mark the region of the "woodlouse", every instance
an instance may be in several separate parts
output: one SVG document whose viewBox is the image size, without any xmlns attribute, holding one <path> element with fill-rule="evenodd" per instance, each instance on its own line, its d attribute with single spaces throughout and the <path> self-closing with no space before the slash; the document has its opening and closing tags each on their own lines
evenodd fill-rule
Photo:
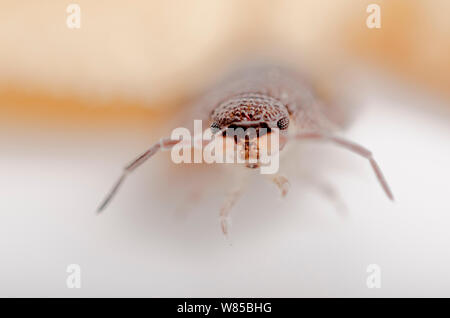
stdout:
<svg viewBox="0 0 450 318">
<path fill-rule="evenodd" d="M 192 109 L 192 117 L 208 122 L 211 128 L 219 131 L 230 127 L 246 129 L 250 127 L 259 128 L 279 128 L 281 137 L 280 150 L 289 140 L 299 140 L 308 139 L 328 141 L 345 148 L 367 159 L 370 163 L 378 180 L 387 196 L 393 201 L 393 195 L 378 165 L 374 159 L 371 152 L 360 145 L 336 135 L 337 131 L 342 128 L 341 122 L 342 114 L 337 110 L 321 102 L 312 88 L 301 75 L 289 69 L 277 66 L 258 66 L 241 70 L 232 74 L 218 84 L 195 103 Z M 170 149 L 180 141 L 163 138 L 124 168 L 123 173 L 98 209 L 98 212 L 102 211 L 112 199 L 128 174 L 134 170 L 161 149 Z M 242 192 L 239 188 L 232 192 L 220 211 L 221 225 L 224 234 L 228 233 L 229 212 Z M 284 176 L 276 175 L 271 179 L 281 189 L 283 196 L 287 191 L 288 180 Z M 256 165 L 247 165 L 252 169 Z M 294 129 L 287 130 L 292 125 Z"/>
</svg>

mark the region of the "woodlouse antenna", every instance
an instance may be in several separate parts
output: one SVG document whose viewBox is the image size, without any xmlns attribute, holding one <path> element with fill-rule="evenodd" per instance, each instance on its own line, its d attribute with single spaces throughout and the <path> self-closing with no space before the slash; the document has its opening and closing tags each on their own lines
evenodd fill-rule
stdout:
<svg viewBox="0 0 450 318">
<path fill-rule="evenodd" d="M 160 150 L 169 150 L 177 144 L 184 141 L 180 140 L 175 140 L 168 138 L 162 138 L 159 142 L 154 145 L 124 168 L 123 172 L 110 191 L 97 210 L 97 214 L 98 213 L 102 212 L 110 202 L 117 192 L 127 176 L 127 175 L 133 171 Z M 226 127 L 213 134 L 216 136 L 221 136 L 226 129 Z M 211 141 L 202 140 L 202 145 L 208 144 Z M 195 140 L 193 146 L 196 147 Z"/>
<path fill-rule="evenodd" d="M 97 210 L 97 214 L 98 213 L 102 212 L 110 202 L 117 192 L 127 176 L 130 173 L 159 151 L 159 150 L 170 149 L 180 141 L 178 140 L 173 140 L 168 138 L 164 138 L 154 145 L 124 168 L 123 173 L 110 191 Z"/>
<path fill-rule="evenodd" d="M 326 141 L 330 141 L 351 151 L 367 159 L 368 159 L 381 186 L 386 194 L 390 200 L 394 201 L 394 198 L 389 186 L 379 166 L 373 157 L 372 153 L 368 150 L 362 146 L 351 141 L 344 139 L 344 138 L 326 134 L 327 133 L 313 132 L 308 133 L 299 133 L 294 135 L 293 138 L 298 139 L 320 139 Z"/>
</svg>

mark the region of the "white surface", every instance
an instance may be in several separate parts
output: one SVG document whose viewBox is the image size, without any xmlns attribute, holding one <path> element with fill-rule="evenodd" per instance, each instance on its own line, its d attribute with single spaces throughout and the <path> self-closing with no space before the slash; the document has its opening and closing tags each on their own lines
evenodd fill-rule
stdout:
<svg viewBox="0 0 450 318">
<path fill-rule="evenodd" d="M 366 96 L 366 108 L 346 136 L 364 145 L 373 151 L 393 190 L 397 202 L 390 203 L 377 183 L 368 163 L 352 154 L 328 145 L 306 144 L 299 155 L 298 167 L 316 174 L 336 187 L 348 208 L 348 217 L 342 218 L 336 212 L 333 204 L 312 188 L 292 177 L 292 186 L 287 198 L 282 201 L 273 185 L 255 179 L 250 189 L 233 210 L 232 247 L 223 239 L 218 222 L 218 211 L 226 190 L 219 177 L 207 183 L 212 193 L 185 214 L 182 197 L 183 189 L 192 189 L 199 181 L 195 177 L 173 187 L 164 177 L 165 155 L 160 156 L 129 178 L 122 190 L 104 215 L 96 216 L 93 211 L 119 172 L 119 168 L 142 149 L 142 144 L 113 140 L 101 148 L 94 137 L 91 141 L 71 139 L 69 144 L 51 137 L 31 136 L 28 143 L 5 146 L 0 157 L 1 220 L 0 225 L 0 296 L 209 296 L 269 297 L 274 296 L 450 296 L 449 253 L 450 231 L 449 169 L 450 157 L 450 127 L 448 119 L 429 114 L 410 104 L 427 105 L 430 101 L 416 97 L 394 99 Z M 81 265 L 81 289 L 67 289 L 66 284 L 66 267 L 73 263 Z M 381 289 L 368 289 L 366 285 L 368 264 L 378 264 L 381 268 Z"/>
</svg>

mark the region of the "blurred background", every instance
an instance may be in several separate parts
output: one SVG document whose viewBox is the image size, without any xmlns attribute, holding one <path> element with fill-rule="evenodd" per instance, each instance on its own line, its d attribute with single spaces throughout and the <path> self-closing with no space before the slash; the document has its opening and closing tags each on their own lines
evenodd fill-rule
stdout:
<svg viewBox="0 0 450 318">
<path fill-rule="evenodd" d="M 410 296 L 450 296 L 449 214 L 450 146 L 450 2 L 446 0 L 341 0 L 264 0 L 79 1 L 81 28 L 67 27 L 69 1 L 0 1 L 0 296 L 110 296 L 189 297 Z M 266 58 L 307 72 L 318 88 L 336 101 L 357 109 L 353 124 L 344 134 L 373 151 L 393 190 L 397 202 L 391 203 L 383 195 L 366 161 L 328 145 L 301 144 L 282 160 L 282 172 L 292 179 L 291 193 L 282 201 L 276 188 L 256 175 L 246 193 L 233 210 L 232 245 L 225 241 L 219 228 L 218 213 L 235 175 L 245 171 L 219 167 L 176 166 L 161 153 L 130 177 L 120 193 L 103 215 L 98 216 L 93 212 L 126 163 L 174 128 L 173 123 L 190 111 L 186 107 L 232 65 L 244 59 Z M 66 283 L 68 264 L 81 265 L 81 289 L 68 289 Z M 368 264 L 380 265 L 382 288 L 370 290 L 366 284 Z M 379 4 L 381 28 L 367 28 L 368 5 Z M 339 193 L 341 209 L 322 192 L 324 185 Z"/>
</svg>

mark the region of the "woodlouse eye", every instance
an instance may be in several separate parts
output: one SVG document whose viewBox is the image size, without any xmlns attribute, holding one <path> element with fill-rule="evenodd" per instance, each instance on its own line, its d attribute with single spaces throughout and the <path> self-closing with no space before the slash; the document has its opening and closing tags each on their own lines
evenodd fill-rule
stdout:
<svg viewBox="0 0 450 318">
<path fill-rule="evenodd" d="M 289 124 L 289 118 L 285 117 L 281 119 L 277 122 L 277 125 L 280 130 L 284 130 L 288 128 Z"/>
<path fill-rule="evenodd" d="M 210 127 L 213 133 L 215 133 L 221 129 L 219 128 L 221 128 L 217 122 L 213 122 Z"/>
</svg>

